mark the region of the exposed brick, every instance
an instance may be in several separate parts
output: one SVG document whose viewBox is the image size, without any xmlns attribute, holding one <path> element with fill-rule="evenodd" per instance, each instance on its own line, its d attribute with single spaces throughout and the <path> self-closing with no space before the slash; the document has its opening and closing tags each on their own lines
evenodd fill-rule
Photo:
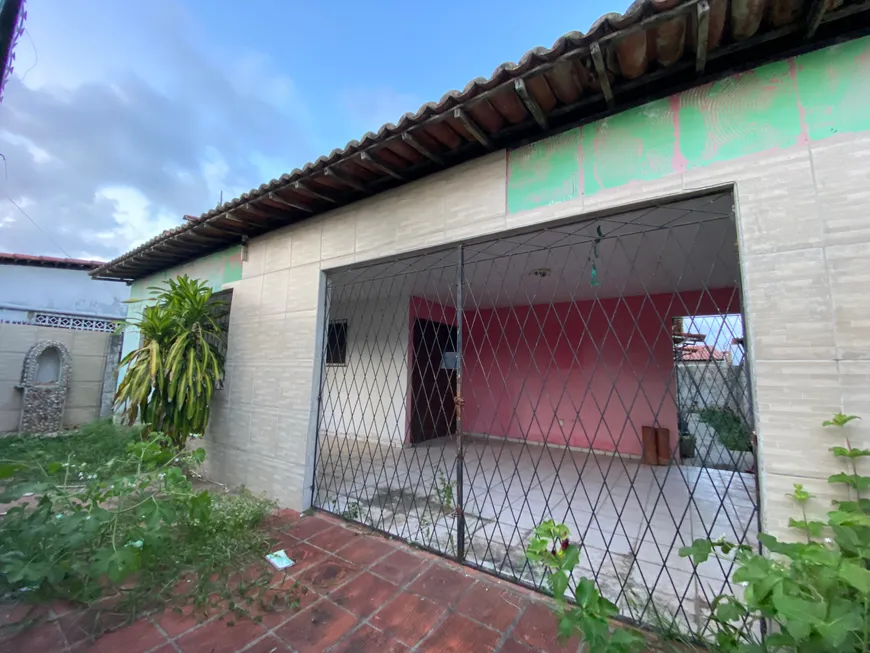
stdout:
<svg viewBox="0 0 870 653">
<path fill-rule="evenodd" d="M 369 573 L 364 573 L 331 593 L 330 598 L 342 607 L 361 617 L 366 617 L 382 606 L 399 590 L 398 586 Z"/>
<path fill-rule="evenodd" d="M 64 638 L 56 623 L 45 623 L 40 625 L 29 628 L 14 635 L 4 634 L 4 638 L 0 640 L 0 653 L 45 652 L 63 651 L 64 643 Z"/>
<path fill-rule="evenodd" d="M 398 550 L 371 567 L 371 571 L 397 584 L 402 585 L 411 580 L 419 574 L 423 567 L 426 561 L 416 556 L 410 554 L 402 550 Z"/>
<path fill-rule="evenodd" d="M 308 539 L 307 542 L 313 545 L 331 552 L 335 552 L 346 545 L 361 537 L 359 534 L 347 528 L 340 526 L 333 526 L 333 527 L 316 534 Z"/>
<path fill-rule="evenodd" d="M 482 581 L 477 581 L 461 598 L 454 608 L 457 613 L 461 613 L 500 631 L 506 630 L 513 622 L 520 610 L 529 602 L 517 594 L 497 585 Z"/>
<path fill-rule="evenodd" d="M 249 648 L 245 649 L 245 653 L 289 653 L 293 650 L 282 641 L 273 635 L 267 635 Z"/>
<path fill-rule="evenodd" d="M 282 624 L 318 600 L 321 596 L 316 592 L 300 585 L 297 589 L 279 589 L 275 588 L 267 590 L 261 598 L 264 603 L 261 604 L 259 599 L 248 607 L 251 618 L 259 618 L 265 627 L 271 629 Z"/>
<path fill-rule="evenodd" d="M 353 564 L 330 555 L 298 576 L 299 583 L 319 593 L 324 594 L 340 586 L 358 574 L 360 570 Z"/>
<path fill-rule="evenodd" d="M 354 539 L 345 546 L 338 550 L 336 554 L 340 557 L 362 566 L 368 565 L 396 550 L 394 546 L 382 538 L 370 536 L 362 536 Z"/>
<path fill-rule="evenodd" d="M 475 581 L 459 569 L 445 566 L 435 563 L 426 570 L 409 586 L 408 590 L 430 599 L 443 606 L 448 606 L 458 599 L 464 591 L 472 585 Z"/>
<path fill-rule="evenodd" d="M 127 653 L 142 653 L 150 650 L 166 642 L 166 638 L 148 621 L 143 620 L 114 632 L 103 635 L 92 645 L 87 649 L 89 653 L 113 653 L 120 651 Z"/>
<path fill-rule="evenodd" d="M 464 653 L 468 651 L 484 652 L 494 650 L 501 636 L 498 632 L 474 622 L 458 614 L 450 614 L 419 646 L 417 650 L 423 653 Z"/>
<path fill-rule="evenodd" d="M 58 623 L 69 644 L 73 645 L 83 641 L 92 640 L 105 632 L 121 627 L 127 619 L 125 615 L 115 613 L 108 610 L 89 609 L 69 612 L 58 618 Z"/>
<path fill-rule="evenodd" d="M 429 600 L 404 591 L 373 616 L 370 620 L 373 625 L 407 645 L 414 646 L 427 635 L 438 620 L 445 613 L 445 608 Z"/>
<path fill-rule="evenodd" d="M 533 649 L 513 639 L 508 639 L 503 645 L 499 653 L 536 653 Z"/>
<path fill-rule="evenodd" d="M 156 616 L 155 619 L 159 626 L 171 637 L 176 637 L 190 630 L 198 625 L 204 618 L 194 612 L 194 607 L 191 605 L 186 605 L 177 609 L 175 608 L 166 608 L 163 613 Z"/>
<path fill-rule="evenodd" d="M 523 613 L 512 634 L 515 639 L 524 644 L 543 653 L 576 653 L 579 643 L 579 638 L 573 638 L 562 644 L 558 638 L 556 618 L 551 610 L 543 603 L 531 603 Z"/>
<path fill-rule="evenodd" d="M 225 620 L 216 620 L 203 625 L 177 640 L 176 643 L 184 653 L 200 653 L 205 650 L 211 653 L 233 653 L 242 648 L 251 641 L 259 637 L 265 633 L 265 629 L 251 620 L 243 619 L 236 621 Z"/>
<path fill-rule="evenodd" d="M 357 618 L 328 600 L 323 599 L 301 612 L 275 631 L 277 635 L 287 642 L 294 649 L 301 653 L 320 653 L 336 642 L 356 625 Z"/>
<path fill-rule="evenodd" d="M 285 549 L 286 554 L 294 561 L 294 566 L 284 570 L 280 570 L 276 572 L 273 578 L 273 583 L 285 578 L 296 577 L 304 571 L 328 556 L 329 554 L 304 542 L 295 546 Z M 287 586 L 286 581 L 282 586 Z"/>
<path fill-rule="evenodd" d="M 390 637 L 385 633 L 367 624 L 363 624 L 333 649 L 330 653 L 403 653 L 409 650 L 407 646 Z"/>
</svg>

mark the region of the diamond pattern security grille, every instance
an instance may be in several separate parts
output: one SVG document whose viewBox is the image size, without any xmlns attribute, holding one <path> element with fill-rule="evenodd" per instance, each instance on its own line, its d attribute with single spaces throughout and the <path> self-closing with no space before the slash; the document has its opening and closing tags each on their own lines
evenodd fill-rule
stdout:
<svg viewBox="0 0 870 653">
<path fill-rule="evenodd" d="M 42 313 L 35 313 L 30 323 L 38 325 L 77 330 L 94 331 L 111 333 L 115 331 L 118 322 L 110 320 L 63 315 Z"/>
<path fill-rule="evenodd" d="M 313 497 L 315 506 L 520 583 L 540 588 L 543 571 L 526 560 L 524 551 L 534 525 L 551 518 L 566 523 L 584 551 L 578 575 L 591 576 L 628 619 L 698 632 L 707 627 L 711 598 L 730 587 L 731 561 L 713 558 L 697 568 L 676 553 L 695 538 L 724 536 L 735 542 L 755 542 L 758 521 L 751 400 L 744 346 L 736 239 L 730 194 L 718 194 L 454 247 L 329 274 L 323 330 L 336 323 L 344 324 L 343 365 L 323 365 Z M 324 360 L 335 360 L 336 352 L 324 351 Z M 325 350 L 338 340 L 324 337 Z"/>
</svg>

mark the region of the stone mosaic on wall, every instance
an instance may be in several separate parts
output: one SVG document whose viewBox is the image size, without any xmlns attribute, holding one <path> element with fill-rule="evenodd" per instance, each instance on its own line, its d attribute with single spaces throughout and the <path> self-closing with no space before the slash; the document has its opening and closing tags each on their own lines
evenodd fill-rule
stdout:
<svg viewBox="0 0 870 653">
<path fill-rule="evenodd" d="M 62 430 L 64 409 L 71 373 L 71 356 L 66 346 L 59 341 L 43 340 L 32 346 L 25 357 L 22 372 L 22 379 L 19 388 L 23 391 L 20 433 L 52 433 Z"/>
</svg>

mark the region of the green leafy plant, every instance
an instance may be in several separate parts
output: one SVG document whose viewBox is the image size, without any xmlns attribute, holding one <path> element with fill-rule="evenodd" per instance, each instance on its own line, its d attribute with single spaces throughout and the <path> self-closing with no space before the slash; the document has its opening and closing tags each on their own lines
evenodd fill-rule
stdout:
<svg viewBox="0 0 870 653">
<path fill-rule="evenodd" d="M 724 540 L 698 540 L 680 550 L 680 555 L 691 559 L 695 565 L 701 564 L 717 551 L 726 556 L 734 554 L 736 565 L 732 580 L 745 586 L 742 599 L 729 594 L 719 595 L 712 603 L 712 621 L 715 644 L 724 652 L 795 651 L 801 653 L 870 652 L 870 500 L 865 495 L 870 478 L 859 473 L 858 460 L 870 456 L 870 450 L 852 447 L 848 436 L 844 445 L 830 448 L 834 456 L 846 463 L 850 471 L 831 475 L 827 482 L 845 486 L 849 499 L 835 501 L 825 521 L 808 520 L 806 507 L 815 497 L 799 484 L 795 484 L 791 497 L 801 509 L 801 520 L 790 519 L 789 525 L 802 533 L 803 542 L 784 542 L 769 534 L 761 534 L 758 539 L 770 555 L 762 555 L 745 545 L 735 545 Z M 839 413 L 823 425 L 841 430 L 858 417 Z M 762 641 L 758 636 L 758 624 L 763 621 L 771 625 L 769 635 Z"/>
<path fill-rule="evenodd" d="M 591 578 L 579 578 L 573 596 L 573 603 L 566 599 L 573 571 L 580 561 L 580 549 L 569 542 L 568 526 L 549 520 L 536 527 L 526 552 L 528 559 L 544 566 L 547 571 L 546 582 L 555 599 L 558 632 L 561 639 L 566 640 L 576 634 L 580 634 L 589 653 L 626 653 L 643 650 L 645 640 L 637 633 L 622 627 L 612 627 L 610 620 L 618 614 L 617 606 L 601 595 Z"/>
<path fill-rule="evenodd" d="M 454 507 L 454 490 L 456 483 L 455 481 L 448 481 L 443 472 L 439 472 L 437 490 L 444 510 L 450 512 Z"/>
<path fill-rule="evenodd" d="M 696 453 L 696 440 L 695 436 L 687 432 L 680 433 L 679 442 L 679 449 L 681 458 L 693 458 Z"/>
<path fill-rule="evenodd" d="M 133 620 L 144 612 L 167 606 L 179 609 L 188 604 L 205 614 L 214 609 L 257 618 L 264 611 L 296 601 L 296 589 L 278 592 L 272 588 L 274 571 L 263 558 L 272 546 L 270 532 L 260 527 L 273 505 L 248 493 L 218 494 L 196 489 L 183 470 L 201 464 L 205 450 L 179 451 L 166 435 L 154 433 L 145 439 L 128 437 L 122 428 L 115 438 L 126 441 L 123 454 L 106 445 L 112 456 L 101 461 L 91 460 L 92 452 L 47 438 L 31 438 L 30 451 L 18 443 L 19 460 L 5 459 L 0 465 L 0 502 L 11 502 L 33 493 L 34 503 L 12 507 L 0 522 L 0 595 L 6 600 L 40 603 L 60 599 L 83 605 L 109 605 L 112 612 Z M 49 461 L 51 452 L 65 453 L 65 459 Z M 77 440 L 80 444 L 89 442 L 87 433 Z M 101 427 L 107 437 L 108 427 Z"/>
<path fill-rule="evenodd" d="M 182 448 L 190 435 L 203 434 L 208 421 L 211 398 L 224 374 L 224 356 L 225 330 L 220 319 L 226 312 L 226 303 L 213 299 L 211 288 L 204 282 L 183 275 L 166 281 L 160 286 L 150 288 L 153 303 L 144 307 L 140 319 L 127 323 L 138 329 L 142 337 L 142 345 L 127 355 L 120 363 L 127 368 L 114 400 L 129 425 L 141 421 L 150 429 L 167 434 L 174 446 Z"/>
<path fill-rule="evenodd" d="M 340 513 L 343 518 L 349 521 L 358 521 L 361 519 L 362 513 L 361 507 L 359 501 L 349 501 L 344 509 Z"/>
<path fill-rule="evenodd" d="M 723 446 L 732 451 L 739 452 L 752 452 L 752 441 L 750 432 L 745 422 L 737 412 L 727 407 L 709 406 L 703 408 L 698 411 L 699 420 L 712 428 Z"/>
<path fill-rule="evenodd" d="M 13 435 L 0 437 L 0 464 L 11 462 L 17 463 L 16 481 L 42 479 L 51 463 L 72 461 L 77 469 L 70 479 L 73 483 L 95 473 L 120 473 L 122 464 L 133 465 L 127 454 L 129 444 L 141 440 L 141 428 L 114 425 L 111 419 L 102 419 L 80 427 L 76 430 L 53 437 L 35 437 L 31 435 Z M 61 480 L 69 471 L 64 467 L 49 476 Z"/>
</svg>

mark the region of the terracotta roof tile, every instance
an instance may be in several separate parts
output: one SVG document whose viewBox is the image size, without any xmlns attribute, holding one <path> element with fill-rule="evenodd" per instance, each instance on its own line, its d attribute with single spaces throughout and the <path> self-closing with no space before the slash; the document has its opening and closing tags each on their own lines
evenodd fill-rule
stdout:
<svg viewBox="0 0 870 653">
<path fill-rule="evenodd" d="M 624 12 L 601 15 L 585 34 L 574 30 L 557 39 L 551 47 L 537 47 L 525 53 L 517 63 L 507 62 L 497 67 L 489 77 L 474 78 L 461 90 L 452 91 L 355 140 L 219 206 L 166 231 L 94 271 L 93 277 L 137 278 L 239 242 L 242 236 L 255 236 L 432 173 L 497 148 L 540 137 L 551 131 L 627 108 L 722 75 L 755 62 L 766 61 L 808 44 L 814 36 L 819 44 L 859 30 L 870 14 L 867 0 L 637 0 Z M 456 147 L 445 142 L 445 122 L 451 135 L 460 136 Z M 477 129 L 467 129 L 467 119 L 475 120 Z M 171 239 L 174 247 L 161 246 Z"/>
</svg>

